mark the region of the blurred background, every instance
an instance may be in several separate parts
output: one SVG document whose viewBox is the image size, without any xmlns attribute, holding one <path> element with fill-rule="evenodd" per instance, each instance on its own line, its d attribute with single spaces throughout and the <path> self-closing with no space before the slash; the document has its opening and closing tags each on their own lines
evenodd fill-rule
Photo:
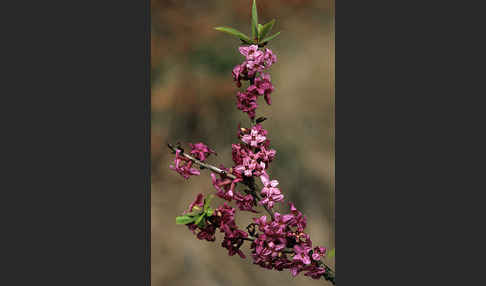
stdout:
<svg viewBox="0 0 486 286">
<path fill-rule="evenodd" d="M 250 35 L 250 16 L 251 0 L 151 0 L 152 32 L 151 36 L 152 100 L 151 160 L 152 168 L 151 248 L 152 286 L 169 285 L 282 285 L 322 285 L 328 283 L 323 280 L 316 281 L 302 275 L 293 278 L 289 272 L 269 271 L 253 264 L 247 246 L 242 247 L 248 259 L 242 259 L 238 256 L 229 257 L 226 250 L 220 246 L 222 236 L 218 233 L 215 242 L 199 241 L 186 227 L 175 224 L 175 217 L 183 212 L 199 192 L 206 194 L 214 193 L 208 171 L 202 170 L 201 175 L 186 181 L 179 175 L 168 168 L 174 158 L 167 148 L 167 143 L 203 142 L 218 152 L 218 156 L 211 156 L 207 162 L 218 165 L 232 166 L 231 143 L 237 143 L 236 133 L 238 123 L 248 127 L 249 118 L 235 107 L 237 89 L 231 75 L 232 68 L 244 60 L 237 50 L 240 40 L 212 29 L 216 26 L 230 26 Z M 275 89 L 272 95 L 272 105 L 268 107 L 260 97 L 257 115 L 270 118 L 262 124 L 269 132 L 272 147 L 278 152 L 270 168 L 270 176 L 280 181 L 280 187 L 287 200 L 293 201 L 308 219 L 307 231 L 315 244 L 335 249 L 334 186 L 334 85 L 333 0 L 261 0 L 257 2 L 260 24 L 277 18 L 272 34 L 281 30 L 280 35 L 267 46 L 277 55 L 278 61 L 269 69 Z M 236 218 L 240 228 L 244 228 L 253 216 L 245 213 Z M 334 258 L 325 261 L 335 269 Z M 216 197 L 211 205 L 216 206 L 222 202 Z M 288 212 L 288 206 L 282 206 L 281 211 Z"/>
</svg>

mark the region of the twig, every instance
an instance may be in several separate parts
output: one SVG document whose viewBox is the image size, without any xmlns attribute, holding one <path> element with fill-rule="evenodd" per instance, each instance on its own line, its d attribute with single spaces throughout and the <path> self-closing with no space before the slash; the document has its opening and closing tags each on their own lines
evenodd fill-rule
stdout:
<svg viewBox="0 0 486 286">
<path fill-rule="evenodd" d="M 228 173 L 225 171 L 212 165 L 204 163 L 184 152 L 181 152 L 181 155 L 192 161 L 196 164 L 208 169 L 215 173 L 225 176 L 232 179 L 236 179 L 237 177 L 232 174 Z M 178 149 L 181 150 L 180 148 L 175 148 L 172 144 L 168 144 L 169 150 L 170 148 L 174 154 Z"/>
<path fill-rule="evenodd" d="M 208 169 L 213 172 L 229 178 L 234 180 L 238 177 L 221 169 L 209 164 L 202 162 L 188 154 L 182 151 L 182 149 L 176 147 L 171 144 L 168 144 L 168 148 L 175 154 L 177 150 L 181 150 L 180 155 L 185 157 L 190 160 L 196 164 Z M 242 182 L 251 189 L 251 195 L 258 201 L 262 200 L 257 193 L 254 179 L 253 176 L 250 180 L 246 180 Z M 274 219 L 274 215 L 272 210 L 265 205 L 262 205 L 265 209 L 270 215 L 273 221 Z"/>
</svg>

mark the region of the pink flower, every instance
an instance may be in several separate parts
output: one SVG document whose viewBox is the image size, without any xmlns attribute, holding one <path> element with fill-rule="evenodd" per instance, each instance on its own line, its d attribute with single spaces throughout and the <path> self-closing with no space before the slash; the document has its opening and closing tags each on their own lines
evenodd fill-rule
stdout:
<svg viewBox="0 0 486 286">
<path fill-rule="evenodd" d="M 274 89 L 274 88 L 271 82 L 270 75 L 262 72 L 261 77 L 256 78 L 253 85 L 251 85 L 247 88 L 247 92 L 256 92 L 260 95 L 264 95 L 265 100 L 269 106 L 270 104 L 271 106 L 271 100 L 270 95 Z"/>
<path fill-rule="evenodd" d="M 321 260 L 319 259 L 324 256 L 326 252 L 326 248 L 322 247 L 316 247 L 313 249 L 312 258 L 313 260 L 317 261 Z"/>
<path fill-rule="evenodd" d="M 256 103 L 257 97 L 255 94 L 251 93 L 243 92 L 237 92 L 236 99 L 237 97 L 237 108 L 242 111 L 248 114 L 252 120 L 255 116 L 255 111 L 258 106 L 257 101 Z"/>
<path fill-rule="evenodd" d="M 303 232 L 306 226 L 306 217 L 299 211 L 297 209 L 292 202 L 291 204 L 290 202 L 290 207 L 291 213 L 294 217 L 290 224 L 291 226 L 296 227 L 299 232 Z"/>
<path fill-rule="evenodd" d="M 288 222 L 291 221 L 291 220 L 293 216 L 288 214 L 287 215 L 283 215 L 277 212 L 275 212 L 274 216 L 275 220 L 271 222 L 271 224 L 276 234 L 284 234 L 288 226 Z"/>
<path fill-rule="evenodd" d="M 266 140 L 266 137 L 259 132 L 257 128 L 253 127 L 251 130 L 250 134 L 246 134 L 242 136 L 241 140 L 245 143 L 246 143 L 253 147 L 257 147 L 258 145 Z"/>
<path fill-rule="evenodd" d="M 257 166 L 257 162 L 249 157 L 244 157 L 243 160 L 242 164 L 235 167 L 235 171 L 248 177 L 251 177 L 253 174 L 253 170 L 255 170 Z"/>
<path fill-rule="evenodd" d="M 268 174 L 265 171 L 260 177 L 260 178 L 263 184 L 262 194 L 269 194 L 273 192 L 273 189 L 277 189 L 276 188 L 278 185 L 279 184 L 277 180 L 270 180 Z"/>
<path fill-rule="evenodd" d="M 211 153 L 215 154 L 216 152 L 204 144 L 200 142 L 201 143 L 194 143 L 196 144 L 189 143 L 191 150 L 190 154 L 194 155 L 195 158 L 201 161 L 204 161 Z"/>
<path fill-rule="evenodd" d="M 302 264 L 298 263 L 294 263 L 292 266 L 290 272 L 291 270 L 291 275 L 295 277 L 296 276 L 303 270 L 304 266 Z"/>
<path fill-rule="evenodd" d="M 266 68 L 268 68 L 277 61 L 277 57 L 276 56 L 270 49 L 266 48 L 265 51 L 263 58 L 264 62 Z"/>
<path fill-rule="evenodd" d="M 194 201 L 194 202 L 191 203 L 187 211 L 184 212 L 184 214 L 192 212 L 194 207 L 199 208 L 199 210 L 202 210 L 204 202 L 203 201 L 204 196 L 203 195 L 202 193 L 199 193 L 196 197 Z"/>
<path fill-rule="evenodd" d="M 242 251 L 241 252 L 240 248 L 243 244 L 244 240 L 240 237 L 236 238 L 230 238 L 226 236 L 225 236 L 223 240 L 221 246 L 227 249 L 228 249 L 228 255 L 231 256 L 238 254 L 241 258 L 245 259 L 246 257 Z"/>
<path fill-rule="evenodd" d="M 293 261 L 299 261 L 306 265 L 311 264 L 311 259 L 310 261 L 309 253 L 311 249 L 310 247 L 305 245 L 301 246 L 299 245 L 295 245 L 294 248 L 295 256 L 294 254 Z"/>
<path fill-rule="evenodd" d="M 244 67 L 243 65 L 236 65 L 233 69 L 232 73 L 233 79 L 236 83 L 237 87 L 241 87 L 242 71 L 243 73 Z"/>
<path fill-rule="evenodd" d="M 253 58 L 263 54 L 263 52 L 259 51 L 257 45 L 253 45 L 249 46 L 240 46 L 239 49 L 240 53 L 246 57 L 248 59 L 253 59 Z"/>
<path fill-rule="evenodd" d="M 261 191 L 263 198 L 260 202 L 262 204 L 266 205 L 270 208 L 273 208 L 275 202 L 279 202 L 283 200 L 284 196 L 282 195 L 280 190 L 277 188 L 278 182 L 277 180 L 270 180 L 268 175 L 264 170 L 261 175 L 260 178 L 263 184 L 263 187 Z"/>
<path fill-rule="evenodd" d="M 246 61 L 244 63 L 248 73 L 249 77 L 253 77 L 249 74 L 253 74 L 264 69 L 265 67 L 265 54 L 264 52 L 259 50 L 257 45 L 252 45 L 250 46 L 243 46 L 239 47 L 239 49 L 240 53 L 246 57 Z"/>
<path fill-rule="evenodd" d="M 272 149 L 268 150 L 267 149 L 265 146 L 261 146 L 260 149 L 260 150 L 257 154 L 257 155 L 260 159 L 268 164 L 269 163 L 273 160 L 276 154 L 276 150 Z"/>
<path fill-rule="evenodd" d="M 176 152 L 176 156 L 174 160 L 174 165 L 169 165 L 170 169 L 174 170 L 186 179 L 187 179 L 192 175 L 200 175 L 200 171 L 192 167 L 193 162 L 185 157 L 180 155 L 181 151 L 179 148 Z"/>
<path fill-rule="evenodd" d="M 231 201 L 234 196 L 234 189 L 237 183 L 243 180 L 239 178 L 233 180 L 229 178 L 217 179 L 215 174 L 211 172 L 212 183 L 215 188 L 217 191 L 216 195 L 219 197 L 229 201 Z"/>
<path fill-rule="evenodd" d="M 256 206 L 256 204 L 252 195 L 248 194 L 247 195 L 243 195 L 238 193 L 235 193 L 234 196 L 235 201 L 238 208 L 243 211 L 248 211 L 256 213 L 258 212 L 252 208 L 255 206 Z"/>
</svg>

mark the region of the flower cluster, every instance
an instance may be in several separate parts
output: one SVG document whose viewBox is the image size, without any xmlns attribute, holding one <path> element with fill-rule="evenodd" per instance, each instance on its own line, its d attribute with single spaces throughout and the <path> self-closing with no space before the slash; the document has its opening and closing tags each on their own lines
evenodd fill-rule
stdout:
<svg viewBox="0 0 486 286">
<path fill-rule="evenodd" d="M 244 241 L 244 238 L 248 238 L 248 233 L 239 229 L 236 224 L 234 219 L 235 209 L 227 205 L 225 202 L 224 205 L 219 207 L 215 212 L 218 218 L 219 226 L 220 230 L 225 234 L 222 244 L 224 248 L 228 249 L 228 255 L 232 256 L 237 253 L 241 258 L 247 258 L 240 249 Z"/>
<path fill-rule="evenodd" d="M 175 152 L 176 155 L 174 160 L 174 164 L 169 166 L 170 168 L 178 173 L 186 179 L 193 175 L 200 175 L 200 171 L 194 168 L 192 168 L 193 162 L 192 160 L 182 155 L 182 149 L 178 148 Z M 217 153 L 209 148 L 209 147 L 202 143 L 194 143 L 196 144 L 189 143 L 191 149 L 190 154 L 194 156 L 194 158 L 202 162 L 206 160 L 207 157 L 211 154 Z"/>
<path fill-rule="evenodd" d="M 257 238 L 251 246 L 254 263 L 268 269 L 274 269 L 280 271 L 289 268 L 294 277 L 302 271 L 306 272 L 304 275 L 317 279 L 321 277 L 325 272 L 325 268 L 320 265 L 320 259 L 325 255 L 326 249 L 322 247 L 316 247 L 312 250 L 312 242 L 308 234 L 303 231 L 306 225 L 305 217 L 291 203 L 291 214 L 283 215 L 277 212 L 274 215 L 274 219 L 268 222 L 266 216 L 254 219 L 260 232 Z M 293 253 L 293 257 L 288 256 L 289 253 Z"/>
<path fill-rule="evenodd" d="M 239 65 L 235 66 L 232 72 L 233 79 L 238 87 L 241 87 L 241 80 L 249 80 L 251 85 L 243 92 L 238 91 L 236 96 L 237 100 L 237 108 L 242 111 L 248 114 L 251 119 L 255 119 L 255 111 L 258 106 L 257 101 L 257 96 L 263 96 L 268 105 L 272 104 L 270 94 L 273 92 L 274 88 L 271 82 L 271 78 L 269 74 L 262 71 L 270 68 L 277 60 L 276 56 L 270 49 L 260 50 L 257 45 L 251 45 L 249 46 L 243 46 L 239 47 L 240 53 L 245 56 L 245 61 Z"/>
<path fill-rule="evenodd" d="M 216 153 L 215 151 L 210 149 L 209 147 L 202 143 L 194 143 L 196 144 L 189 143 L 189 144 L 191 148 L 190 154 L 193 155 L 194 155 L 195 158 L 201 161 L 205 161 L 205 160 L 210 154 L 214 154 Z"/>
<path fill-rule="evenodd" d="M 186 225 L 196 236 L 199 240 L 215 241 L 215 234 L 217 226 L 214 223 L 214 221 L 211 216 L 204 221 L 204 227 L 198 226 L 193 222 Z M 199 193 L 193 203 L 191 203 L 187 211 L 184 212 L 184 214 L 202 210 L 204 202 L 203 199 L 203 194 Z"/>
<path fill-rule="evenodd" d="M 187 226 L 201 240 L 214 241 L 217 230 L 225 234 L 221 246 L 227 249 L 229 256 L 237 254 L 242 258 L 246 257 L 240 248 L 247 240 L 252 241 L 250 246 L 253 263 L 265 268 L 280 271 L 288 269 L 294 277 L 302 272 L 313 279 L 324 278 L 334 282 L 332 275 L 328 273 L 329 269 L 320 261 L 326 254 L 326 247 L 313 247 L 310 237 L 305 231 L 307 223 L 306 217 L 290 202 L 290 213 L 282 214 L 274 210 L 275 204 L 283 202 L 284 196 L 280 190 L 278 181 L 270 178 L 269 167 L 276 155 L 276 151 L 270 147 L 268 131 L 263 128 L 259 120 L 255 120 L 258 96 L 263 96 L 267 104 L 271 104 L 271 94 L 274 90 L 269 73 L 262 72 L 276 62 L 276 57 L 270 49 L 261 49 L 256 45 L 239 47 L 240 53 L 245 56 L 245 61 L 234 68 L 232 73 L 238 87 L 241 87 L 241 79 L 251 82 L 244 92 L 237 92 L 237 108 L 248 114 L 252 120 L 252 127 L 244 128 L 238 125 L 237 137 L 239 142 L 231 145 L 233 165 L 228 169 L 222 165 L 218 168 L 211 166 L 211 181 L 218 197 L 224 200 L 224 203 L 214 210 L 210 208 L 209 204 L 200 193 L 178 222 Z M 190 156 L 182 153 L 181 149 L 177 149 L 174 165 L 169 166 L 187 179 L 192 175 L 199 175 L 200 171 L 192 167 L 193 163 L 202 164 L 213 151 L 203 143 L 190 144 Z M 237 210 L 258 213 L 255 209 L 260 204 L 270 215 L 270 219 L 265 215 L 254 218 L 252 223 L 247 227 L 248 232 L 239 229 L 235 222 L 235 214 Z M 229 205 L 234 200 L 236 209 Z M 238 186 L 243 186 L 243 189 L 238 190 Z"/>
<path fill-rule="evenodd" d="M 186 179 L 193 175 L 200 175 L 200 171 L 194 168 L 192 168 L 193 162 L 189 159 L 181 155 L 182 150 L 178 149 L 176 152 L 176 155 L 174 160 L 174 164 L 169 166 L 170 168 L 178 173 Z"/>
</svg>

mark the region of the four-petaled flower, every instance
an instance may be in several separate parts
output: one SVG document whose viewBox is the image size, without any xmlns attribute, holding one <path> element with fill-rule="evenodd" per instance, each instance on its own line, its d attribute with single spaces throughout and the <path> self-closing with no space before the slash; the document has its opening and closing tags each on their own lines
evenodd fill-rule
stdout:
<svg viewBox="0 0 486 286">
<path fill-rule="evenodd" d="M 318 261 L 324 256 L 326 252 L 326 248 L 322 247 L 316 247 L 313 249 L 312 258 L 313 260 Z"/>
<path fill-rule="evenodd" d="M 198 143 L 194 144 L 190 143 L 189 144 L 191 148 L 190 154 L 194 155 L 195 158 L 201 161 L 205 161 L 205 160 L 207 157 L 208 156 L 213 153 L 213 154 L 217 153 L 215 151 L 209 148 L 209 147 L 202 143 Z"/>
<path fill-rule="evenodd" d="M 263 184 L 263 189 L 262 187 L 261 194 L 262 194 L 264 198 L 260 203 L 266 205 L 270 208 L 273 208 L 274 203 L 277 202 L 282 201 L 284 197 L 281 193 L 280 189 L 276 188 L 278 184 L 278 180 L 270 180 L 269 176 L 268 175 L 264 170 L 261 175 L 260 178 Z"/>
<path fill-rule="evenodd" d="M 311 249 L 312 248 L 306 245 L 300 246 L 302 245 L 295 245 L 294 248 L 295 256 L 294 254 L 293 261 L 299 261 L 306 265 L 311 264 L 311 260 L 309 256 L 309 253 Z"/>
<path fill-rule="evenodd" d="M 252 128 L 250 132 L 250 134 L 246 134 L 242 136 L 241 140 L 245 143 L 246 143 L 253 147 L 257 147 L 258 145 L 266 140 L 266 137 L 259 132 L 256 128 Z"/>
<path fill-rule="evenodd" d="M 233 180 L 229 178 L 219 179 L 217 179 L 215 174 L 211 172 L 212 183 L 215 188 L 217 191 L 216 195 L 226 200 L 231 201 L 234 195 L 234 190 L 236 183 L 240 182 L 243 180 L 241 178 L 237 178 Z"/>
<path fill-rule="evenodd" d="M 273 85 L 271 83 L 270 75 L 265 73 L 261 73 L 261 77 L 257 77 L 255 80 L 253 85 L 251 85 L 247 88 L 247 92 L 252 93 L 256 92 L 260 95 L 264 95 L 265 100 L 269 106 L 270 104 L 271 106 L 271 100 L 270 95 L 274 89 Z"/>
<path fill-rule="evenodd" d="M 243 158 L 243 160 L 242 164 L 235 167 L 234 170 L 239 173 L 244 175 L 245 176 L 249 177 L 253 176 L 253 172 L 255 171 L 257 172 L 254 172 L 259 174 L 261 170 L 265 168 L 265 163 L 262 162 L 260 163 L 253 159 L 248 156 L 248 157 Z"/>
<path fill-rule="evenodd" d="M 186 179 L 187 179 L 192 175 L 200 175 L 200 171 L 192 167 L 193 162 L 185 157 L 181 155 L 181 150 L 177 148 L 176 155 L 174 161 L 174 165 L 170 165 L 169 168 L 175 171 L 185 178 Z"/>
</svg>

